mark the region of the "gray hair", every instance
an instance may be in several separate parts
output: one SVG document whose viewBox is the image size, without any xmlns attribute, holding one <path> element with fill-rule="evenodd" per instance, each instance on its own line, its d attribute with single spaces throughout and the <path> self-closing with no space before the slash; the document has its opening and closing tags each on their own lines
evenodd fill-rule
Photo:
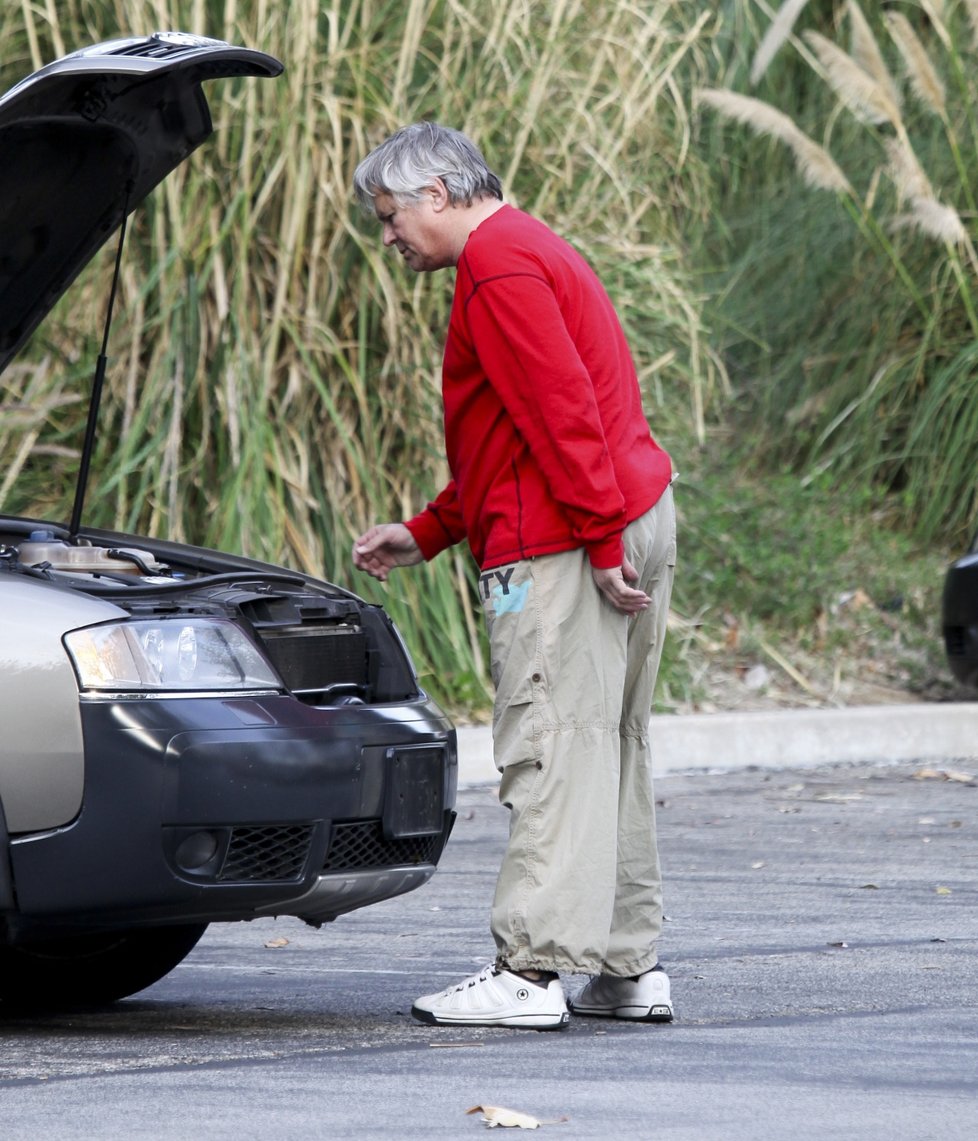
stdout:
<svg viewBox="0 0 978 1141">
<path fill-rule="evenodd" d="M 473 200 L 491 197 L 502 200 L 503 196 L 500 179 L 488 166 L 478 147 L 462 132 L 430 122 L 419 122 L 400 129 L 363 159 L 355 170 L 353 181 L 355 195 L 363 209 L 371 210 L 377 194 L 389 193 L 400 206 L 418 202 L 437 177 L 446 187 L 451 205 L 471 205 Z"/>
</svg>

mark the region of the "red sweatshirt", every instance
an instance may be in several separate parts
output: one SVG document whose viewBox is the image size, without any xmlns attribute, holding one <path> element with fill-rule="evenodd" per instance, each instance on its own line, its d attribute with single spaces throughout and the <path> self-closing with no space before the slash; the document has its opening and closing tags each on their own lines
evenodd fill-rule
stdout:
<svg viewBox="0 0 978 1141">
<path fill-rule="evenodd" d="M 574 249 L 542 223 L 506 205 L 480 224 L 468 239 L 459 262 L 443 365 L 443 394 L 447 456 L 453 479 L 437 498 L 407 524 L 427 560 L 466 537 L 481 569 L 584 546 L 594 567 L 604 568 L 622 565 L 622 530 L 657 502 L 672 477 L 669 457 L 653 440 L 643 413 L 635 368 L 614 308 L 592 269 Z"/>
</svg>

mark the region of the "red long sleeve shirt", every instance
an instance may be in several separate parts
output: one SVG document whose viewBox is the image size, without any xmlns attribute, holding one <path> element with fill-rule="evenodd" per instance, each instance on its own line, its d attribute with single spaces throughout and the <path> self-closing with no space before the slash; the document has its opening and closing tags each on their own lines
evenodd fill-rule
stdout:
<svg viewBox="0 0 978 1141">
<path fill-rule="evenodd" d="M 470 234 L 459 262 L 443 365 L 443 389 L 446 449 L 453 480 L 430 505 L 407 523 L 426 560 L 466 537 L 481 569 L 583 546 L 595 568 L 622 565 L 622 530 L 659 500 L 672 475 L 669 457 L 654 441 L 644 416 L 634 364 L 613 306 L 588 262 L 544 224 L 505 205 Z"/>
</svg>

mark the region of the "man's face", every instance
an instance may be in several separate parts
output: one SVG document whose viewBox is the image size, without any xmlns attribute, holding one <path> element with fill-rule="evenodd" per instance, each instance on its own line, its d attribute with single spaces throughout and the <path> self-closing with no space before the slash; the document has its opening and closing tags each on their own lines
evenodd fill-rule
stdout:
<svg viewBox="0 0 978 1141">
<path fill-rule="evenodd" d="M 451 242 L 449 220 L 437 190 L 426 191 L 420 202 L 398 205 L 391 194 L 379 193 L 374 198 L 375 213 L 383 228 L 383 240 L 385 247 L 395 246 L 409 267 L 417 272 L 427 272 L 455 265 L 457 260 Z"/>
</svg>

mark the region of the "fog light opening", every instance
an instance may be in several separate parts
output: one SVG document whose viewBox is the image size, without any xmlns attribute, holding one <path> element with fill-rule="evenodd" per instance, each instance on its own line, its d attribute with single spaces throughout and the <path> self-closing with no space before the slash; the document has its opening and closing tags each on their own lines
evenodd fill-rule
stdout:
<svg viewBox="0 0 978 1141">
<path fill-rule="evenodd" d="M 198 872 L 204 869 L 217 855 L 219 848 L 219 836 L 213 832 L 207 831 L 200 831 L 187 836 L 178 846 L 175 853 L 176 864 L 184 871 L 189 872 Z"/>
</svg>

